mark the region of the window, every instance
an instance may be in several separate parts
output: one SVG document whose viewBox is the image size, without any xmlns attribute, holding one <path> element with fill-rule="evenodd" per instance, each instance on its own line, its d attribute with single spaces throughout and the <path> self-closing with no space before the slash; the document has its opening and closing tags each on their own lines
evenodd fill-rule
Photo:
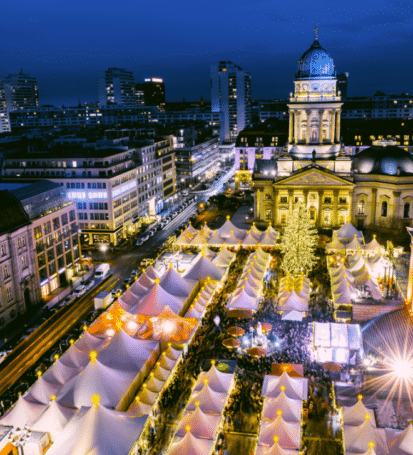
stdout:
<svg viewBox="0 0 413 455">
<path fill-rule="evenodd" d="M 339 204 L 345 204 L 347 203 L 347 199 L 344 197 L 340 197 L 339 200 Z"/>
<path fill-rule="evenodd" d="M 324 221 L 324 225 L 329 226 L 331 223 L 331 213 L 330 211 L 326 211 L 323 213 L 324 217 L 323 215 Z"/>
<path fill-rule="evenodd" d="M 5 246 L 3 243 L 0 247 L 1 256 L 5 256 L 6 255 L 6 251 Z"/>
<path fill-rule="evenodd" d="M 288 197 L 285 196 L 281 196 L 280 198 L 280 202 L 281 204 L 285 204 L 288 203 Z"/>
<path fill-rule="evenodd" d="M 66 213 L 62 215 L 61 218 L 62 226 L 64 226 L 68 224 L 68 214 Z"/>
<path fill-rule="evenodd" d="M 266 220 L 270 220 L 272 216 L 271 213 L 271 209 L 266 209 L 265 212 L 265 218 Z"/>
<path fill-rule="evenodd" d="M 44 231 L 44 235 L 47 235 L 48 234 L 52 231 L 51 227 L 51 223 L 50 221 L 46 221 L 48 222 L 44 223 L 43 227 Z"/>
<path fill-rule="evenodd" d="M 21 247 L 21 238 L 18 238 L 17 241 L 17 248 L 20 249 Z"/>
<path fill-rule="evenodd" d="M 9 302 L 13 300 L 12 291 L 11 287 L 7 287 L 6 289 L 6 293 L 7 301 Z"/>
<path fill-rule="evenodd" d="M 55 230 L 60 228 L 60 221 L 58 217 L 57 217 L 53 219 L 53 229 Z"/>
<path fill-rule="evenodd" d="M 332 202 L 332 198 L 330 197 L 325 197 L 324 199 L 324 203 L 327 204 L 331 204 Z"/>
<path fill-rule="evenodd" d="M 310 207 L 309 214 L 309 218 L 311 221 L 315 221 L 316 217 L 316 209 L 314 207 Z"/>
<path fill-rule="evenodd" d="M 405 203 L 403 207 L 403 217 L 406 218 L 410 218 L 410 203 Z"/>
<path fill-rule="evenodd" d="M 75 221 L 76 215 L 76 214 L 75 210 L 71 210 L 69 213 L 69 217 L 70 221 L 71 222 Z"/>
<path fill-rule="evenodd" d="M 383 201 L 381 205 L 381 216 L 383 217 L 387 217 L 387 213 L 388 207 L 387 201 Z"/>
<path fill-rule="evenodd" d="M 364 215 L 365 211 L 365 202 L 363 199 L 359 201 L 357 207 L 357 214 L 360 215 Z"/>
<path fill-rule="evenodd" d="M 38 227 L 35 227 L 34 231 L 35 239 L 40 239 L 38 238 L 42 237 L 42 230 L 41 226 L 36 226 Z"/>
<path fill-rule="evenodd" d="M 26 245 L 26 238 L 24 237 L 20 238 L 22 239 L 22 246 L 25 247 Z"/>
<path fill-rule="evenodd" d="M 21 258 L 22 270 L 26 269 L 28 267 L 27 262 L 26 256 L 21 256 Z"/>
<path fill-rule="evenodd" d="M 6 279 L 10 277 L 10 273 L 8 264 L 5 264 L 3 268 L 3 275 L 4 279 Z"/>
<path fill-rule="evenodd" d="M 282 212 L 281 215 L 280 219 L 281 218 L 280 222 L 281 220 L 281 224 L 286 224 L 287 220 L 287 216 L 286 212 Z"/>
</svg>

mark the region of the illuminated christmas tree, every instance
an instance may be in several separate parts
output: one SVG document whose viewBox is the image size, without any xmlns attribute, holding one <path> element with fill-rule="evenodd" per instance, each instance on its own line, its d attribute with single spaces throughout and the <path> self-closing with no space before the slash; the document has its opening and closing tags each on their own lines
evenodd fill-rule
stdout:
<svg viewBox="0 0 413 455">
<path fill-rule="evenodd" d="M 282 238 L 284 256 L 282 263 L 282 267 L 286 273 L 293 275 L 298 275 L 303 274 L 307 276 L 316 261 L 314 254 L 318 240 L 317 231 L 310 223 L 307 210 L 302 202 L 298 202 L 295 206 L 293 210 L 289 212 L 287 223 Z"/>
</svg>

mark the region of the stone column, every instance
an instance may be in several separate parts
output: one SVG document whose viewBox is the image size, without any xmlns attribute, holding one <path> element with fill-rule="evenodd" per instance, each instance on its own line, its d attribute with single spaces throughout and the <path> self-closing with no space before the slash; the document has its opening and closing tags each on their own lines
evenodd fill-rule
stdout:
<svg viewBox="0 0 413 455">
<path fill-rule="evenodd" d="M 330 110 L 330 141 L 333 145 L 335 143 L 334 139 L 335 129 L 335 114 L 334 110 Z"/>
<path fill-rule="evenodd" d="M 335 111 L 336 115 L 336 142 L 339 143 L 340 143 L 340 124 L 341 114 L 341 110 L 337 110 Z"/>
<path fill-rule="evenodd" d="M 295 112 L 291 111 L 289 113 L 289 142 L 290 144 L 293 142 L 294 124 L 294 113 Z"/>
<path fill-rule="evenodd" d="M 339 190 L 333 190 L 333 211 L 332 224 L 333 226 L 338 225 L 338 212 L 337 207 L 338 209 L 338 198 Z"/>
<path fill-rule="evenodd" d="M 318 194 L 319 198 L 317 218 L 316 223 L 316 227 L 319 228 L 321 227 L 321 217 L 322 213 L 323 199 L 324 191 L 322 190 L 318 190 Z"/>
<path fill-rule="evenodd" d="M 275 226 L 278 222 L 278 198 L 279 190 L 274 190 L 273 193 L 274 198 L 273 213 L 273 226 Z"/>
<path fill-rule="evenodd" d="M 294 144 L 296 144 L 298 143 L 299 131 L 300 115 L 298 111 L 294 111 Z"/>
<path fill-rule="evenodd" d="M 294 195 L 294 190 L 290 190 L 292 189 L 288 190 L 289 200 L 289 211 L 292 211 L 294 203 L 294 199 L 293 201 Z"/>
<path fill-rule="evenodd" d="M 259 188 L 256 193 L 256 220 L 261 220 L 261 191 Z"/>
<path fill-rule="evenodd" d="M 400 198 L 401 192 L 399 191 L 393 191 L 394 201 L 393 218 L 394 222 L 397 222 L 398 219 L 402 217 L 399 216 L 400 206 Z"/>
<path fill-rule="evenodd" d="M 310 123 L 311 109 L 307 109 L 306 112 L 307 119 L 306 122 L 306 144 L 309 144 L 310 140 Z"/>
<path fill-rule="evenodd" d="M 323 140 L 323 119 L 324 109 L 321 109 L 317 112 L 319 112 L 319 143 L 322 144 Z"/>
<path fill-rule="evenodd" d="M 374 226 L 376 223 L 376 212 L 377 194 L 377 190 L 376 188 L 372 188 L 372 199 L 371 216 L 371 220 L 370 225 Z"/>
</svg>

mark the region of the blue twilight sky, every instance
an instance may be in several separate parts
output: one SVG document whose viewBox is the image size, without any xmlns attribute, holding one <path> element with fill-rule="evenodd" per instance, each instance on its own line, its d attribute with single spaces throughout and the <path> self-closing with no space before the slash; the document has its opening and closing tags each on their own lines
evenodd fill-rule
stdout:
<svg viewBox="0 0 413 455">
<path fill-rule="evenodd" d="M 319 41 L 333 58 L 338 72 L 349 71 L 349 96 L 372 95 L 377 89 L 389 93 L 413 92 L 413 43 L 412 34 L 413 2 L 409 0 L 394 1 L 382 0 L 291 0 L 287 1 L 267 0 L 180 0 L 176 1 L 166 0 L 21 0 L 17 2 L 3 1 L 1 7 L 0 76 L 20 70 L 37 77 L 41 104 L 49 103 L 58 105 L 97 100 L 97 72 L 112 66 L 121 67 L 133 71 L 136 82 L 146 77 L 164 77 L 167 101 L 191 100 L 201 98 L 210 99 L 210 65 L 219 60 L 230 60 L 252 73 L 252 98 L 286 98 L 293 87 L 292 82 L 299 58 L 314 40 L 314 24 L 319 24 Z"/>
</svg>

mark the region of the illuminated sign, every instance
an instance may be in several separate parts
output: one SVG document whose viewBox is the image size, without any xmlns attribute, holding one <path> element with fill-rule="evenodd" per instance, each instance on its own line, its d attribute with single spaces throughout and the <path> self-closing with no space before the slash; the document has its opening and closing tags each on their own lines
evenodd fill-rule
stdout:
<svg viewBox="0 0 413 455">
<path fill-rule="evenodd" d="M 85 198 L 92 199 L 107 199 L 108 196 L 106 191 L 91 191 L 87 192 L 81 191 L 69 191 L 67 194 L 69 199 L 87 199 Z"/>
<path fill-rule="evenodd" d="M 128 183 L 123 185 L 118 188 L 114 189 L 112 192 L 112 197 L 114 198 L 121 194 L 122 194 L 134 188 L 136 188 L 137 184 L 136 180 L 129 182 Z"/>
</svg>

